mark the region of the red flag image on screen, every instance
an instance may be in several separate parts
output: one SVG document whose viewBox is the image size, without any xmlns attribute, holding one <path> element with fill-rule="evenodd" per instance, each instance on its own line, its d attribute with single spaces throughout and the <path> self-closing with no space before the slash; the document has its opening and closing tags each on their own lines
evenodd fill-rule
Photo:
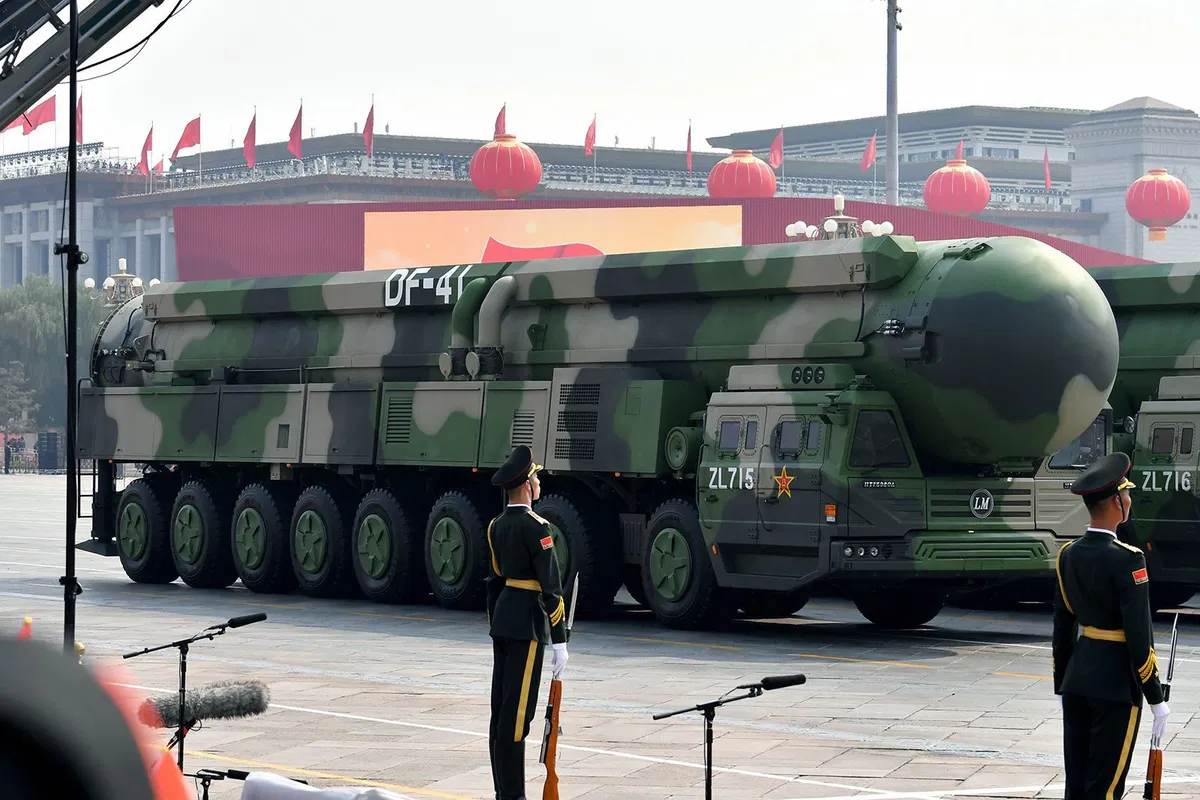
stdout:
<svg viewBox="0 0 1200 800">
<path fill-rule="evenodd" d="M 187 124 L 171 156 L 173 162 L 175 160 L 180 150 L 187 149 L 191 147 L 199 145 L 201 140 L 201 123 L 200 116 L 198 116 Z"/>
<path fill-rule="evenodd" d="M 489 237 L 481 258 L 481 263 L 488 263 L 556 258 L 605 255 L 602 251 L 592 245 L 576 242 L 542 246 L 528 247 L 508 245 Z"/>
<path fill-rule="evenodd" d="M 303 107 L 302 103 L 290 131 L 288 150 L 293 154 L 296 159 L 302 159 L 302 145 L 301 140 Z"/>
<path fill-rule="evenodd" d="M 256 162 L 256 111 L 250 123 L 245 137 L 243 150 L 245 159 L 249 168 L 253 169 Z"/>
<path fill-rule="evenodd" d="M 364 142 L 368 158 L 373 155 L 373 138 L 374 112 L 373 102 L 367 116 L 364 128 Z"/>
<path fill-rule="evenodd" d="M 768 163 L 772 168 L 777 169 L 782 165 L 783 159 L 783 129 L 781 128 L 778 132 L 770 148 Z"/>
<path fill-rule="evenodd" d="M 865 172 L 874 164 L 876 157 L 876 142 L 877 134 L 873 134 L 865 148 L 862 156 L 860 160 L 860 171 Z"/>
</svg>

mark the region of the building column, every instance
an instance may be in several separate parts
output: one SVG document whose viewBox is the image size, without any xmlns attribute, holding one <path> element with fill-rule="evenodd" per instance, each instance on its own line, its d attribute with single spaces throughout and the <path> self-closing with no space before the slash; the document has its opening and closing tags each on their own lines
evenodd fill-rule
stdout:
<svg viewBox="0 0 1200 800">
<path fill-rule="evenodd" d="M 144 221 L 139 217 L 135 222 L 134 245 L 134 262 L 129 272 L 141 276 L 145 263 L 146 239 Z"/>
<path fill-rule="evenodd" d="M 29 208 L 29 203 L 22 204 L 20 212 L 22 221 L 21 239 L 22 257 L 22 281 L 31 274 L 32 266 L 32 250 L 30 234 L 31 214 Z"/>
<path fill-rule="evenodd" d="M 166 215 L 162 215 L 159 221 L 159 274 L 157 277 L 164 282 L 169 282 L 175 280 L 174 276 L 171 269 L 168 255 L 169 251 L 168 243 L 169 235 L 169 217 Z"/>
</svg>

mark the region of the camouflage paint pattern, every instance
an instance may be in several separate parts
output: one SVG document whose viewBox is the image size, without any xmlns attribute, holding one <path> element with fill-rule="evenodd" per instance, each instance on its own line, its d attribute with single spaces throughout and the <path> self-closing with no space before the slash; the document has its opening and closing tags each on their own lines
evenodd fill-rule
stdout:
<svg viewBox="0 0 1200 800">
<path fill-rule="evenodd" d="M 1104 294 L 1082 268 L 1049 245 L 1014 237 L 919 244 L 909 237 L 869 238 L 493 264 L 159 285 L 117 310 L 96 338 L 91 385 L 81 390 L 80 456 L 130 462 L 326 467 L 341 473 L 409 468 L 482 471 L 500 465 L 517 443 L 530 445 L 553 475 L 593 476 L 627 493 L 662 491 L 693 500 L 719 586 L 786 590 L 831 575 L 858 580 L 1050 577 L 1057 540 L 1078 523 L 1058 477 L 1035 472 L 1042 457 L 1066 445 L 1089 426 L 1103 407 L 1117 372 L 1117 328 Z M 753 444 L 721 450 L 723 415 L 756 422 Z M 629 499 L 625 517 L 652 512 Z M 629 524 L 622 520 L 629 564 Z"/>
</svg>

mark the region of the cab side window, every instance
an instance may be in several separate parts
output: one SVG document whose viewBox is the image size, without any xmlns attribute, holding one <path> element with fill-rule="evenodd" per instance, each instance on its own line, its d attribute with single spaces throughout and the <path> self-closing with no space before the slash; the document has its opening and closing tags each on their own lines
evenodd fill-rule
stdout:
<svg viewBox="0 0 1200 800">
<path fill-rule="evenodd" d="M 1151 453 L 1155 455 L 1169 455 L 1173 453 L 1174 447 L 1174 440 L 1175 428 L 1159 426 L 1152 429 L 1151 438 Z"/>
<path fill-rule="evenodd" d="M 774 446 L 776 460 L 797 460 L 804 444 L 803 440 L 804 428 L 802 420 L 782 420 L 776 428 Z"/>
<path fill-rule="evenodd" d="M 849 466 L 859 468 L 885 467 L 910 467 L 911 461 L 893 414 L 890 410 L 864 410 L 859 412 L 850 451 Z"/>
<path fill-rule="evenodd" d="M 1192 452 L 1194 433 L 1194 428 L 1191 426 L 1187 426 L 1181 429 L 1179 451 L 1180 455 L 1190 455 Z"/>
<path fill-rule="evenodd" d="M 725 452 L 734 452 L 738 451 L 741 439 L 741 423 L 740 419 L 727 419 L 721 421 L 719 431 L 718 450 Z"/>
<path fill-rule="evenodd" d="M 757 446 L 758 420 L 754 418 L 747 420 L 744 442 L 744 450 L 749 453 L 755 450 Z"/>
</svg>

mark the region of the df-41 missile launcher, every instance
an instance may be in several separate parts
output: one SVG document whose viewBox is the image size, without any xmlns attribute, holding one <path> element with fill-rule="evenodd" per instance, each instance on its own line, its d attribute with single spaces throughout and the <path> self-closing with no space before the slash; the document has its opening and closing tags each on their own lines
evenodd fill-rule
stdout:
<svg viewBox="0 0 1200 800">
<path fill-rule="evenodd" d="M 792 614 L 818 583 L 843 585 L 867 617 L 881 625 L 920 625 L 935 617 L 950 590 L 1022 579 L 1050 580 L 1057 546 L 1084 529 L 1083 509 L 1064 487 L 1080 467 L 1051 458 L 1093 428 L 1114 382 L 1119 345 L 1113 314 L 1095 281 L 1068 256 L 1036 240 L 1014 237 L 919 243 L 905 236 L 854 237 L 787 244 L 160 285 L 115 310 L 94 341 L 91 380 L 81 388 L 80 456 L 98 463 L 93 548 L 116 554 L 135 581 L 224 587 L 239 578 L 254 592 L 362 593 L 377 601 L 407 602 L 429 594 L 446 607 L 481 608 L 489 565 L 486 524 L 503 502 L 487 481 L 516 445 L 528 444 L 547 469 L 536 512 L 550 522 L 566 582 L 581 572 L 580 613 L 606 608 L 622 585 L 672 627 L 707 626 L 738 612 L 764 617 Z M 146 464 L 145 476 L 116 492 L 112 463 Z"/>
</svg>

